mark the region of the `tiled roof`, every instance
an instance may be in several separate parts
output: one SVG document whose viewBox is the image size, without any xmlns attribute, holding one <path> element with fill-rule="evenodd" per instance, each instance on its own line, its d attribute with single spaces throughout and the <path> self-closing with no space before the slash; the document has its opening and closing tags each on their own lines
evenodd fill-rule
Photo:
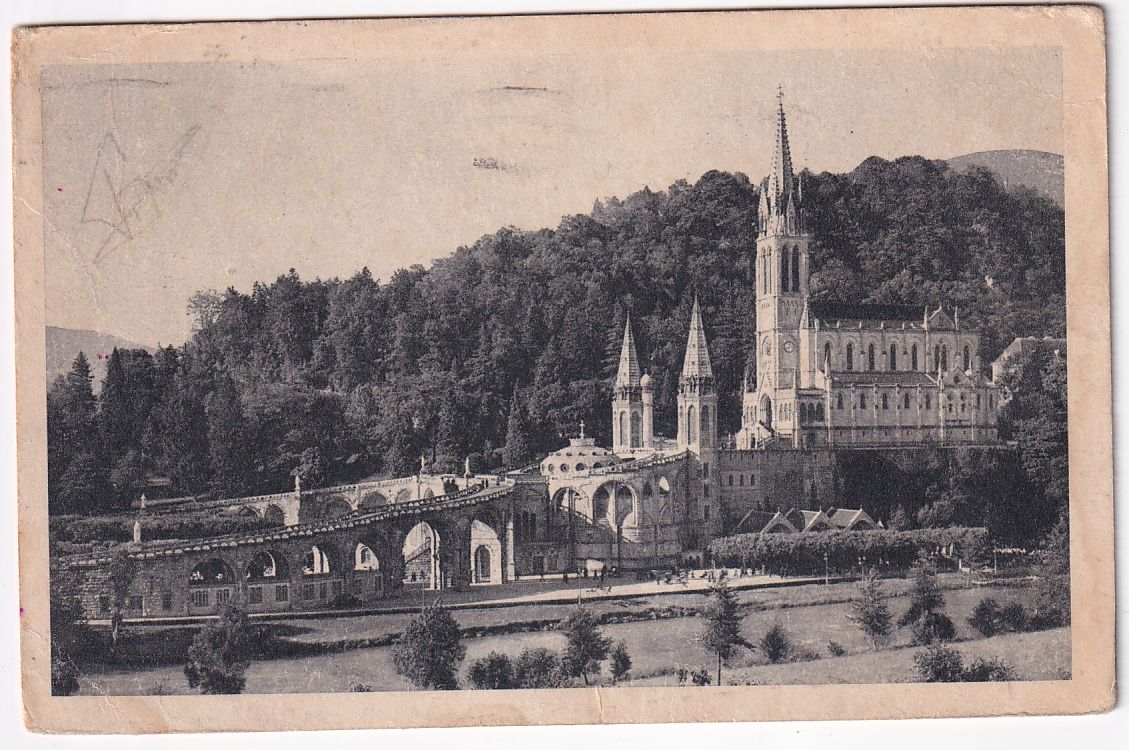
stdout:
<svg viewBox="0 0 1129 750">
<path fill-rule="evenodd" d="M 912 371 L 833 371 L 832 376 L 836 386 L 851 385 L 859 385 L 863 386 L 874 385 L 926 386 L 932 386 L 937 384 L 927 373 Z"/>
</svg>

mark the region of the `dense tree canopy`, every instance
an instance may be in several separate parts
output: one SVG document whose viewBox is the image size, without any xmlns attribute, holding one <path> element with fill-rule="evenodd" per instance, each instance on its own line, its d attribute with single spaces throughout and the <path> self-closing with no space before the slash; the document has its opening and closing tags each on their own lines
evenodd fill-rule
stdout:
<svg viewBox="0 0 1129 750">
<path fill-rule="evenodd" d="M 504 228 L 432 264 L 402 269 L 382 284 L 364 268 L 349 279 L 303 281 L 293 270 L 249 291 L 200 292 L 189 303 L 196 331 L 183 347 L 113 353 L 101 394 L 95 399 L 85 358 L 51 387 L 48 402 L 51 500 L 55 512 L 88 512 L 129 502 L 146 475 L 167 476 L 177 492 L 231 494 L 284 490 L 299 472 L 309 485 L 356 479 L 376 472 L 409 473 L 423 458 L 436 470 L 457 470 L 468 455 L 475 471 L 523 461 L 558 446 L 582 421 L 600 443 L 610 443 L 609 404 L 621 333 L 629 312 L 645 368 L 655 378 L 656 432 L 673 434 L 677 382 L 693 295 L 700 297 L 720 393 L 720 428 L 727 433 L 739 427 L 739 391 L 755 329 L 755 254 L 757 188 L 743 175 L 711 171 L 696 181 L 596 202 L 589 214 L 564 217 L 557 228 L 528 231 Z M 812 232 L 813 292 L 817 299 L 959 305 L 962 323 L 983 331 L 983 361 L 990 362 L 1015 335 L 1061 336 L 1065 333 L 1063 212 L 1050 201 L 1023 189 L 1007 190 L 987 172 L 955 173 L 942 163 L 909 156 L 890 163 L 873 157 L 848 174 L 804 174 L 804 194 Z"/>
</svg>

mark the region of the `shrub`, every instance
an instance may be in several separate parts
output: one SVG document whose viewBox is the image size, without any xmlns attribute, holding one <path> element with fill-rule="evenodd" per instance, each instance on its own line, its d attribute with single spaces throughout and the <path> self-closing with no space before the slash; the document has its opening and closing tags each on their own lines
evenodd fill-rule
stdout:
<svg viewBox="0 0 1129 750">
<path fill-rule="evenodd" d="M 712 683 L 712 679 L 708 670 L 703 667 L 692 672 L 690 676 L 691 681 L 694 686 L 708 686 Z"/>
<path fill-rule="evenodd" d="M 929 645 L 934 643 L 951 641 L 955 636 L 955 628 L 950 618 L 942 613 L 936 612 L 930 612 L 912 625 L 912 641 L 914 645 Z"/>
<path fill-rule="evenodd" d="M 329 606 L 333 608 L 342 608 L 342 609 L 359 607 L 363 605 L 363 601 L 357 596 L 348 592 L 339 594 L 329 601 Z"/>
<path fill-rule="evenodd" d="M 374 692 L 374 688 L 372 686 L 362 683 L 353 683 L 350 688 L 348 692 L 363 693 L 367 693 Z"/>
<path fill-rule="evenodd" d="M 250 662 L 246 657 L 246 646 L 244 636 L 247 620 L 246 612 L 233 604 L 225 608 L 218 619 L 197 633 L 188 652 L 188 661 L 184 669 L 190 687 L 199 689 L 206 694 L 240 694 L 245 686 L 245 671 Z"/>
<path fill-rule="evenodd" d="M 832 640 L 829 641 L 827 646 L 829 654 L 834 657 L 844 656 L 847 653 L 845 649 L 839 642 Z"/>
<path fill-rule="evenodd" d="M 610 654 L 612 679 L 614 684 L 625 678 L 629 673 L 632 666 L 632 661 L 625 643 L 621 640 L 612 650 Z"/>
<path fill-rule="evenodd" d="M 779 623 L 774 623 L 762 637 L 759 644 L 761 651 L 771 663 L 778 663 L 787 659 L 793 650 L 793 646 L 789 635 Z"/>
<path fill-rule="evenodd" d="M 1027 630 L 1029 626 L 1028 615 L 1023 605 L 1019 602 L 1011 602 L 1003 607 L 1000 611 L 999 616 L 999 621 L 1002 628 L 1007 631 L 1012 632 L 1023 632 Z"/>
<path fill-rule="evenodd" d="M 959 652 L 941 644 L 935 644 L 915 654 L 914 659 L 915 668 L 920 679 L 925 682 L 957 682 L 962 680 L 963 674 L 963 662 Z"/>
<path fill-rule="evenodd" d="M 461 643 L 461 635 L 457 624 L 447 609 L 440 602 L 424 608 L 409 624 L 393 651 L 393 660 L 398 673 L 405 676 L 419 687 L 441 690 L 457 689 L 456 668 L 465 656 L 465 648 Z"/>
<path fill-rule="evenodd" d="M 514 679 L 517 687 L 524 689 L 537 689 L 559 687 L 564 683 L 560 659 L 556 653 L 546 648 L 526 648 L 519 656 L 514 667 Z"/>
<path fill-rule="evenodd" d="M 675 670 L 675 674 L 678 686 L 684 686 L 689 676 L 689 670 L 683 666 L 678 666 Z"/>
<path fill-rule="evenodd" d="M 942 547 L 952 545 L 958 555 L 966 559 L 983 559 L 990 554 L 989 534 L 986 528 L 968 528 L 952 527 L 909 530 L 840 531 L 822 534 L 744 534 L 725 537 L 713 541 L 709 547 L 714 560 L 724 566 L 762 568 L 769 573 L 784 575 L 824 575 L 825 555 L 832 570 L 847 570 L 855 566 L 860 558 L 871 560 L 886 559 L 893 567 L 909 567 L 921 552 L 932 552 Z"/>
<path fill-rule="evenodd" d="M 1000 615 L 1001 611 L 999 604 L 993 597 L 985 596 L 977 603 L 968 619 L 969 625 L 975 630 L 985 637 L 991 637 L 1000 631 L 1001 627 Z"/>
<path fill-rule="evenodd" d="M 473 662 L 469 670 L 468 676 L 476 689 L 485 689 L 494 690 L 511 689 L 515 687 L 513 666 L 508 656 L 492 651 L 488 655 Z"/>
<path fill-rule="evenodd" d="M 873 649 L 877 650 L 889 635 L 892 629 L 892 616 L 886 603 L 880 580 L 875 570 L 870 570 L 859 585 L 859 595 L 851 604 L 851 610 L 847 617 L 860 628 L 870 641 Z"/>
<path fill-rule="evenodd" d="M 999 658 L 988 659 L 978 658 L 962 673 L 962 680 L 968 682 L 1003 682 L 1015 680 L 1015 675 L 1013 669 Z"/>
</svg>

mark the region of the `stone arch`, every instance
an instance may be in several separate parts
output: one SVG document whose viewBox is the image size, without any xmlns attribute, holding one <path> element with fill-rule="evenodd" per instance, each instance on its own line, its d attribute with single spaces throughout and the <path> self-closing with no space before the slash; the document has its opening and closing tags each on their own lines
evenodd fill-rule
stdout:
<svg viewBox="0 0 1129 750">
<path fill-rule="evenodd" d="M 245 576 L 248 581 L 281 581 L 289 578 L 289 567 L 284 556 L 272 550 L 260 550 L 253 555 L 247 565 Z"/>
<path fill-rule="evenodd" d="M 302 574 L 306 576 L 318 576 L 336 574 L 340 572 L 340 560 L 335 545 L 331 542 L 318 542 L 305 551 L 303 559 Z"/>
<path fill-rule="evenodd" d="M 276 504 L 270 504 L 263 510 L 263 518 L 268 524 L 281 526 L 285 525 L 285 513 L 281 507 Z"/>
<path fill-rule="evenodd" d="M 368 544 L 364 542 L 358 542 L 354 545 L 353 556 L 353 571 L 380 571 L 380 560 L 376 551 Z"/>
<path fill-rule="evenodd" d="M 241 506 L 237 513 L 240 516 L 246 517 L 261 518 L 262 515 L 259 509 L 253 506 Z"/>
<path fill-rule="evenodd" d="M 354 510 L 352 505 L 344 496 L 338 495 L 334 495 L 324 498 L 322 505 L 322 517 L 327 518 L 335 518 L 350 514 Z"/>
<path fill-rule="evenodd" d="M 406 487 L 401 489 L 396 493 L 394 503 L 404 503 L 409 502 L 414 499 L 414 494 L 411 488 Z"/>
<path fill-rule="evenodd" d="M 218 558 L 209 558 L 193 566 L 189 576 L 189 585 L 198 586 L 209 586 L 234 584 L 236 580 L 232 566 L 222 559 Z"/>
<path fill-rule="evenodd" d="M 471 560 L 470 558 L 471 583 L 496 584 L 502 583 L 502 547 L 499 533 L 493 526 L 476 517 L 471 523 L 470 535 L 471 541 L 470 546 Z"/>
<path fill-rule="evenodd" d="M 438 589 L 439 581 L 439 550 L 441 539 L 438 530 L 430 523 L 422 520 L 413 526 L 404 537 L 401 551 L 404 559 L 404 582 L 410 584 L 419 584 L 426 588 Z"/>
<path fill-rule="evenodd" d="M 363 510 L 372 510 L 389 505 L 388 498 L 381 492 L 373 490 L 363 494 L 358 504 L 358 509 Z"/>
</svg>

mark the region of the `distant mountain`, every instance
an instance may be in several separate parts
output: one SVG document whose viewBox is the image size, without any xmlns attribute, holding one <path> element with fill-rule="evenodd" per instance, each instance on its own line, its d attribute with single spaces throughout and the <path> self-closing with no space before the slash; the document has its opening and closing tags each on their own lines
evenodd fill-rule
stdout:
<svg viewBox="0 0 1129 750">
<path fill-rule="evenodd" d="M 114 348 L 149 348 L 122 338 L 92 330 L 79 330 L 46 326 L 46 376 L 49 384 L 59 375 L 69 371 L 74 360 L 80 351 L 84 352 L 90 364 L 94 378 L 94 387 L 97 392 L 106 373 L 108 358 Z"/>
<path fill-rule="evenodd" d="M 1056 202 L 1060 207 L 1064 207 L 1064 161 L 1061 155 L 1036 150 L 996 150 L 969 154 L 948 159 L 947 163 L 955 170 L 963 172 L 975 167 L 985 168 L 993 172 L 1009 186 L 1022 185 L 1032 189 Z"/>
</svg>

